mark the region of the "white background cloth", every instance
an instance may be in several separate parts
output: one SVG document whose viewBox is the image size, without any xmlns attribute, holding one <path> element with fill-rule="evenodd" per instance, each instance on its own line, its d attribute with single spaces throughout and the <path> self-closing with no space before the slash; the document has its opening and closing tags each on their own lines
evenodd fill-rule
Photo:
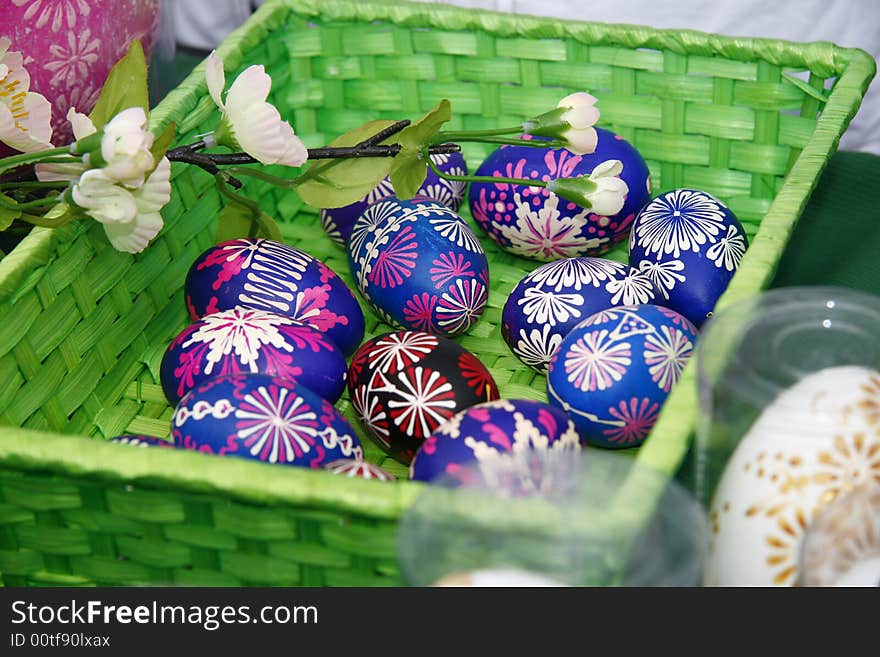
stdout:
<svg viewBox="0 0 880 657">
<path fill-rule="evenodd" d="M 763 37 L 805 41 L 826 40 L 842 46 L 863 48 L 876 59 L 880 58 L 880 0 L 499 0 L 445 0 L 448 4 L 513 13 L 530 14 L 600 22 L 640 24 L 658 28 L 693 29 L 732 36 Z M 164 0 L 173 10 L 172 18 L 178 43 L 205 50 L 213 48 L 233 29 L 246 19 L 253 5 L 261 5 L 263 0 Z M 880 83 L 875 80 L 864 99 L 858 114 L 841 140 L 841 149 L 868 151 L 880 155 Z"/>
</svg>

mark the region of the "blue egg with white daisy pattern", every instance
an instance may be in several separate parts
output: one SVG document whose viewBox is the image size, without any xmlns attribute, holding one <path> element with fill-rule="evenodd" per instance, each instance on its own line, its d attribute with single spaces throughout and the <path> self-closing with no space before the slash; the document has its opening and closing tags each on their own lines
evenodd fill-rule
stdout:
<svg viewBox="0 0 880 657">
<path fill-rule="evenodd" d="M 302 385 L 287 379 L 264 374 L 239 373 L 211 378 L 189 391 L 178 404 L 172 417 L 172 436 L 175 447 L 212 454 L 245 458 L 268 463 L 318 468 L 337 459 L 348 458 L 362 459 L 363 453 L 359 439 L 348 421 L 326 400 Z"/>
<path fill-rule="evenodd" d="M 675 311 L 661 306 L 647 304 L 611 308 L 598 312 L 575 326 L 562 341 L 550 361 L 547 377 L 547 389 L 550 403 L 569 415 L 583 438 L 593 445 L 612 448 L 634 447 L 643 443 L 652 428 L 669 393 L 677 382 L 693 352 L 698 331 L 689 320 Z"/>
<path fill-rule="evenodd" d="M 636 217 L 631 230 L 629 246 L 629 264 L 644 273 L 651 279 L 661 296 L 664 304 L 682 314 L 699 327 L 710 317 L 719 298 L 727 288 L 748 246 L 748 240 L 744 228 L 732 211 L 718 199 L 702 191 L 687 189 L 676 189 L 660 194 L 645 205 Z"/>
<path fill-rule="evenodd" d="M 445 336 L 464 335 L 477 323 L 487 305 L 489 288 L 489 271 L 487 258 L 480 242 L 462 217 L 439 202 L 419 196 L 406 200 L 390 196 L 371 205 L 355 223 L 348 244 L 351 273 L 360 292 L 382 319 L 391 326 Z"/>
<path fill-rule="evenodd" d="M 653 284 L 647 275 L 625 264 L 603 258 L 578 257 L 562 259 L 542 265 L 524 277 L 511 292 L 502 311 L 502 336 L 515 355 L 525 364 L 544 374 L 553 353 L 567 333 L 582 320 L 601 310 L 615 306 L 657 303 L 657 295 Z"/>
</svg>

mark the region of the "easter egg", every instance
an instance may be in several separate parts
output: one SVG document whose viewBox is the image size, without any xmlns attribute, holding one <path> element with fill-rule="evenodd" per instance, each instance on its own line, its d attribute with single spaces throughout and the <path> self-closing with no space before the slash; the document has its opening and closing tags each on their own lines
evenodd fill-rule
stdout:
<svg viewBox="0 0 880 657">
<path fill-rule="evenodd" d="M 378 466 L 363 460 L 351 459 L 340 459 L 324 465 L 324 468 L 334 474 L 350 477 L 357 477 L 367 479 L 374 479 L 382 481 L 389 481 L 396 480 L 396 477 Z"/>
<path fill-rule="evenodd" d="M 174 447 L 173 443 L 168 440 L 146 435 L 128 434 L 110 438 L 109 442 L 133 446 L 142 447 L 158 446 L 159 447 Z"/>
<path fill-rule="evenodd" d="M 320 217 L 322 225 L 328 236 L 336 243 L 345 246 L 350 236 L 354 224 L 370 204 L 395 194 L 394 187 L 387 177 L 361 200 L 343 207 L 322 209 Z M 457 212 L 463 200 L 466 185 L 465 181 L 453 181 L 438 176 L 431 168 L 427 168 L 425 181 L 418 190 L 417 195 L 432 199 Z M 432 160 L 443 173 L 459 176 L 468 174 L 466 163 L 461 153 L 431 154 Z"/>
<path fill-rule="evenodd" d="M 654 305 L 612 307 L 598 312 L 575 326 L 564 338 L 550 361 L 547 378 L 548 397 L 551 403 L 567 412 L 584 438 L 594 445 L 615 448 L 638 446 L 644 441 L 655 422 L 662 406 L 693 352 L 697 331 L 687 319 L 671 309 Z"/>
<path fill-rule="evenodd" d="M 800 570 L 817 564 L 801 561 L 803 543 L 820 514 L 834 501 L 861 487 L 878 486 L 880 474 L 880 371 L 864 367 L 851 365 L 825 368 L 809 374 L 772 400 L 742 437 L 724 467 L 708 510 L 712 528 L 703 584 L 710 586 L 792 586 L 805 574 Z M 855 565 L 858 543 L 867 544 L 868 527 L 863 527 L 864 534 L 850 548 L 851 565 Z M 848 542 L 844 535 L 837 535 L 836 544 Z"/>
<path fill-rule="evenodd" d="M 210 248 L 200 255 L 189 269 L 184 286 L 186 302 L 193 319 L 236 307 L 242 307 L 273 312 L 301 321 L 327 335 L 345 355 L 350 355 L 362 341 L 364 333 L 364 317 L 355 296 L 342 279 L 321 261 L 302 251 L 277 241 L 252 238 L 243 238 L 223 242 Z"/>
<path fill-rule="evenodd" d="M 347 366 L 345 358 L 337 346 L 321 332 L 299 321 L 274 313 L 244 308 L 235 308 L 205 316 L 183 329 L 165 350 L 160 369 L 160 380 L 166 397 L 171 405 L 176 405 L 184 394 L 204 381 L 218 375 L 243 373 L 262 373 L 297 381 L 331 403 L 335 403 L 344 391 Z"/>
<path fill-rule="evenodd" d="M 12 42 L 9 50 L 21 52 L 30 78 L 30 91 L 42 94 L 52 105 L 52 143 L 58 146 L 70 143 L 73 139 L 70 125 L 66 118 L 69 108 L 88 115 L 92 111 L 111 68 L 125 55 L 131 42 L 140 39 L 148 62 L 159 25 L 160 0 L 67 0 L 13 0 L 3 3 L 3 28 L 0 36 L 8 36 Z"/>
<path fill-rule="evenodd" d="M 172 435 L 175 446 L 211 454 L 235 456 L 269 463 L 317 468 L 340 458 L 362 458 L 362 449 L 356 433 L 342 415 L 328 402 L 301 384 L 265 374 L 235 374 L 211 378 L 187 393 L 176 407 L 172 420 Z"/>
<path fill-rule="evenodd" d="M 354 408 L 364 426 L 382 449 L 401 463 L 408 464 L 421 444 L 439 425 L 459 411 L 478 403 L 498 398 L 498 388 L 491 374 L 476 356 L 451 340 L 424 332 L 398 331 L 379 335 L 364 343 L 352 358 L 348 378 L 348 392 Z"/>
<path fill-rule="evenodd" d="M 559 409 L 539 401 L 501 399 L 472 406 L 460 412 L 439 426 L 425 441 L 416 454 L 410 466 L 410 479 L 429 482 L 444 475 L 443 484 L 458 485 L 472 483 L 468 480 L 476 475 L 491 486 L 494 478 L 510 474 L 511 454 L 521 455 L 533 451 L 554 451 L 562 453 L 579 450 L 581 446 L 580 438 L 572 421 Z M 464 466 L 474 463 L 477 469 Z M 521 463 L 527 466 L 527 459 Z"/>
<path fill-rule="evenodd" d="M 510 348 L 523 362 L 539 372 L 545 372 L 550 359 L 564 337 L 576 324 L 599 311 L 614 306 L 656 303 L 656 292 L 652 283 L 646 275 L 622 263 L 601 258 L 579 257 L 562 259 L 542 265 L 524 277 L 508 296 L 502 311 L 502 336 Z"/>
<path fill-rule="evenodd" d="M 688 189 L 676 189 L 659 195 L 653 199 L 640 211 L 633 224 L 629 246 L 629 263 L 649 276 L 662 296 L 664 304 L 685 316 L 698 327 L 710 316 L 718 299 L 728 286 L 748 245 L 746 233 L 735 215 L 719 200 L 704 192 Z"/>
<path fill-rule="evenodd" d="M 550 261 L 566 257 L 601 255 L 626 236 L 636 214 L 649 199 L 651 186 L 648 167 L 636 149 L 618 135 L 597 127 L 598 140 L 596 152 L 586 155 L 575 155 L 566 149 L 536 148 L 525 146 L 505 145 L 491 153 L 476 171 L 476 175 L 543 180 L 589 175 L 595 167 L 607 160 L 620 160 L 624 167 L 619 177 L 628 185 L 628 192 L 622 210 L 614 216 L 598 215 L 543 188 L 501 183 L 471 182 L 469 194 L 469 202 L 472 215 L 479 226 L 504 249 L 517 255 L 540 261 Z"/>
<path fill-rule="evenodd" d="M 348 246 L 351 271 L 360 291 L 379 316 L 392 326 L 451 336 L 466 333 L 479 319 L 487 303 L 489 279 L 488 263 L 481 245 L 464 220 L 455 212 L 435 201 L 419 197 L 408 200 L 389 197 L 371 205 L 355 223 Z"/>
</svg>

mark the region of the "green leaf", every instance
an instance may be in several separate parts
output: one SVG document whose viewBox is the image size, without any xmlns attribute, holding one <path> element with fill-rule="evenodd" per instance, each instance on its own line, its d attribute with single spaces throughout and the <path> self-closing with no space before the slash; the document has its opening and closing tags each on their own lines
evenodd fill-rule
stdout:
<svg viewBox="0 0 880 657">
<path fill-rule="evenodd" d="M 401 145 L 401 150 L 393 159 L 390 169 L 390 179 L 398 197 L 402 199 L 412 198 L 423 184 L 427 174 L 427 166 L 422 156 L 423 147 L 427 146 L 440 129 L 451 117 L 451 107 L 448 100 L 443 99 L 439 104 L 420 119 L 405 128 L 396 137 L 395 141 Z"/>
<path fill-rule="evenodd" d="M 4 230 L 12 224 L 14 220 L 18 218 L 22 215 L 22 211 L 19 209 L 13 209 L 0 205 L 0 231 Z M 0 197 L 5 202 L 11 204 L 15 204 L 14 199 L 4 194 L 0 193 Z"/>
<path fill-rule="evenodd" d="M 261 237 L 278 241 L 283 241 L 283 237 L 276 221 L 270 216 L 264 212 L 254 212 L 252 207 L 227 196 L 227 203 L 218 216 L 218 221 L 215 235 L 217 242 L 246 237 Z"/>
<path fill-rule="evenodd" d="M 122 110 L 132 107 L 142 107 L 145 111 L 149 111 L 149 101 L 147 81 L 147 65 L 142 46 L 138 39 L 131 42 L 127 53 L 113 67 L 107 77 L 96 105 L 89 116 L 99 131 L 110 119 Z"/>
<path fill-rule="evenodd" d="M 392 158 L 384 157 L 367 157 L 315 161 L 300 178 L 296 189 L 301 198 L 315 208 L 326 208 L 341 207 L 359 200 L 376 187 L 389 172 Z M 333 147 L 354 146 L 396 122 L 391 120 L 373 120 L 333 140 L 329 145 Z M 396 141 L 396 134 L 388 139 Z"/>
<path fill-rule="evenodd" d="M 176 125 L 174 122 L 170 122 L 159 135 L 155 137 L 153 144 L 150 151 L 157 163 L 165 154 L 174 138 L 176 130 Z"/>
</svg>

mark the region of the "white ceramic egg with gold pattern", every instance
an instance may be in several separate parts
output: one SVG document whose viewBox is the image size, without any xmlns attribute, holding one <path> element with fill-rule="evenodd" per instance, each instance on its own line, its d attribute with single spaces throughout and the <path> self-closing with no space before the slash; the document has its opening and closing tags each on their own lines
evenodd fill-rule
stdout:
<svg viewBox="0 0 880 657">
<path fill-rule="evenodd" d="M 862 367 L 844 366 L 824 369 L 809 375 L 781 394 L 765 409 L 739 444 L 726 466 L 710 506 L 711 537 L 704 581 L 706 586 L 792 586 L 798 579 L 798 565 L 802 539 L 812 520 L 834 499 L 862 484 L 880 481 L 880 372 Z"/>
</svg>

